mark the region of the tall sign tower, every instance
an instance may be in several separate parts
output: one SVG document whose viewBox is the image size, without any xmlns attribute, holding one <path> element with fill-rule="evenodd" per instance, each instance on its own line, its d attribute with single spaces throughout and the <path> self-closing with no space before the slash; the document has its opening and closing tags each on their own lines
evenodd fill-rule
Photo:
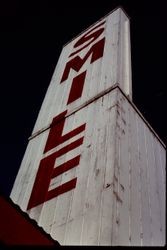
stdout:
<svg viewBox="0 0 167 250">
<path fill-rule="evenodd" d="M 150 126 L 132 102 L 131 66 L 130 49 L 130 34 L 128 17 L 121 8 L 117 8 L 94 24 L 70 42 L 64 46 L 40 111 L 20 168 L 11 193 L 11 199 L 17 204 L 48 233 L 62 245 L 164 245 L 165 239 L 165 149 L 163 144 Z"/>
</svg>

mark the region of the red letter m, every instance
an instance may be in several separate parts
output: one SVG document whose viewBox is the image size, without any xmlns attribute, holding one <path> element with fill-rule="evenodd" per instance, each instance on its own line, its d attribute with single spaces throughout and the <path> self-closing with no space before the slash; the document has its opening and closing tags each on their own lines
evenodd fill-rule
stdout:
<svg viewBox="0 0 167 250">
<path fill-rule="evenodd" d="M 93 45 L 84 57 L 83 59 L 78 56 L 75 57 L 68 62 L 67 63 L 64 71 L 62 77 L 61 82 L 65 81 L 68 77 L 69 75 L 70 69 L 72 69 L 78 72 L 89 57 L 91 54 L 91 63 L 92 63 L 103 56 L 104 46 L 105 42 L 105 38 L 102 39 Z"/>
</svg>

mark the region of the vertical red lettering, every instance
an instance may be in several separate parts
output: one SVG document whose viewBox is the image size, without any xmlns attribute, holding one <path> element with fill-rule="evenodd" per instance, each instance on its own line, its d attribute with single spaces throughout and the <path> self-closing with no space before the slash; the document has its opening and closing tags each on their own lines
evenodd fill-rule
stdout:
<svg viewBox="0 0 167 250">
<path fill-rule="evenodd" d="M 59 157 L 80 146 L 83 142 L 84 137 L 82 135 L 80 138 L 75 140 L 71 143 L 66 142 L 66 146 L 61 147 L 60 149 L 49 155 L 43 158 L 40 162 L 38 170 L 32 191 L 27 208 L 30 209 L 47 201 L 58 196 L 75 188 L 77 182 L 77 178 L 73 178 L 73 179 L 69 181 L 64 183 L 60 183 L 59 187 L 53 188 L 50 184 L 51 180 L 56 177 L 73 168 L 78 166 L 80 161 L 80 154 L 71 159 L 57 166 L 56 159 Z M 74 49 L 78 48 L 68 56 L 70 57 L 76 55 L 73 59 L 69 60 L 66 64 L 60 83 L 64 82 L 69 76 L 71 68 L 78 73 L 90 56 L 90 62 L 91 64 L 103 56 L 104 46 L 105 42 L 105 38 L 101 39 L 92 45 L 91 47 L 86 53 L 83 58 L 76 54 L 88 46 L 100 37 L 104 30 L 104 27 L 100 27 L 106 22 L 104 21 L 92 28 L 83 35 L 74 45 Z M 45 153 L 58 146 L 84 131 L 86 124 L 82 124 L 82 125 L 63 135 L 63 131 L 67 112 L 67 110 L 56 116 L 52 121 L 48 137 L 44 150 L 44 154 Z M 71 103 L 81 97 L 85 80 L 86 74 L 86 70 L 73 78 L 71 87 L 68 98 L 67 105 Z"/>
<path fill-rule="evenodd" d="M 64 183 L 53 189 L 49 190 L 50 181 L 54 178 L 75 167 L 79 165 L 80 155 L 78 155 L 75 157 L 58 166 L 57 167 L 55 163 L 57 158 L 76 148 L 80 146 L 83 142 L 84 137 L 82 135 L 80 138 L 69 144 L 68 144 L 50 155 L 42 159 L 40 163 L 32 191 L 27 208 L 30 209 L 45 202 L 46 201 L 56 197 L 75 188 L 76 184 L 77 178 L 75 178 L 68 182 Z M 85 130 L 85 124 L 78 127 L 63 136 L 62 134 L 65 122 L 65 115 L 67 111 L 65 111 L 53 119 L 53 120 L 48 138 L 44 152 L 46 152 L 51 149 L 59 145 L 78 134 Z"/>
</svg>

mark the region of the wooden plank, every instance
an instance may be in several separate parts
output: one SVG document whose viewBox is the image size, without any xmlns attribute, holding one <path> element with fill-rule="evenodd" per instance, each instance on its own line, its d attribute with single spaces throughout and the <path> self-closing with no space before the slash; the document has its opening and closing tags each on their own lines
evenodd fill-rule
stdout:
<svg viewBox="0 0 167 250">
<path fill-rule="evenodd" d="M 160 144 L 158 144 L 159 152 L 160 163 L 161 169 L 161 180 L 160 185 L 162 185 L 162 194 L 160 190 L 161 204 L 161 211 L 162 227 L 162 245 L 165 245 L 166 241 L 166 236 L 165 238 L 166 232 L 166 219 L 165 221 L 166 212 L 165 214 L 166 208 L 166 191 L 165 193 L 166 187 L 166 153 L 164 147 Z"/>
<path fill-rule="evenodd" d="M 94 139 L 91 146 L 91 152 L 92 150 L 90 161 L 90 167 L 87 185 L 85 204 L 84 213 L 83 229 L 82 235 L 81 244 L 85 244 L 92 245 L 97 244 L 98 236 L 98 231 L 100 220 L 100 208 L 101 200 L 102 180 L 103 172 L 105 167 L 104 164 L 104 158 L 103 149 L 104 151 L 103 142 L 104 138 L 103 133 L 103 129 L 101 129 L 105 126 L 101 124 L 104 124 L 104 121 L 102 109 L 102 98 L 96 103 L 95 108 L 95 114 L 98 114 L 98 119 L 93 126 L 93 133 L 92 138 L 95 138 Z"/>
<path fill-rule="evenodd" d="M 159 208 L 157 190 L 157 183 L 155 167 L 155 161 L 153 147 L 152 143 L 153 137 L 152 132 L 151 134 L 149 130 L 146 126 L 145 128 L 145 132 L 147 149 L 148 165 L 149 186 L 150 203 L 151 215 L 151 228 L 152 238 L 151 236 L 152 242 L 151 240 L 152 245 L 159 245 L 161 236 L 160 227 Z"/>
<path fill-rule="evenodd" d="M 114 200 L 113 193 L 113 177 L 114 173 L 115 155 L 115 144 L 116 140 L 115 136 L 116 110 L 116 93 L 118 92 L 114 91 L 116 92 L 109 95 L 104 98 L 104 102 L 106 117 L 106 125 L 105 129 L 106 137 L 105 135 L 106 140 L 104 144 L 105 164 L 105 170 L 104 174 L 103 187 L 101 201 L 102 205 L 101 206 L 101 218 L 99 232 L 98 241 L 98 245 L 111 245 L 112 241 L 111 234 L 113 227 L 112 221 L 113 209 L 113 204 Z"/>
<path fill-rule="evenodd" d="M 86 74 L 88 75 L 87 83 L 86 81 L 85 83 L 85 87 L 83 93 L 82 101 L 84 101 L 88 100 L 92 97 L 97 95 L 99 93 L 98 89 L 100 84 L 100 75 L 102 74 L 101 70 L 101 66 L 102 64 L 103 58 L 101 58 L 99 59 L 91 65 L 91 67 L 87 66 L 89 67 L 89 71 L 88 69 Z"/>
<path fill-rule="evenodd" d="M 162 175 L 162 181 L 164 185 L 165 188 L 166 186 L 166 177 L 165 179 L 166 175 L 166 152 L 165 148 L 161 145 L 163 144 L 158 143 L 158 145 L 159 151 L 158 149 L 160 159 L 160 163 Z"/>
<path fill-rule="evenodd" d="M 150 204 L 150 199 L 149 186 L 148 165 L 147 150 L 145 138 L 145 125 L 139 116 L 138 115 L 136 122 L 137 122 L 138 138 L 138 159 L 140 168 L 140 172 L 141 192 L 141 236 L 141 242 L 143 246 L 150 246 L 151 244 L 151 223 Z"/>
<path fill-rule="evenodd" d="M 61 246 L 64 239 L 65 231 L 66 224 L 62 224 L 64 225 L 61 225 L 57 227 L 54 228 L 54 231 L 51 231 L 50 234 L 52 238 L 57 240 L 60 244 Z"/>
<path fill-rule="evenodd" d="M 111 86 L 118 82 L 118 78 L 117 80 L 118 74 L 117 62 L 118 58 L 118 34 L 119 14 L 118 16 L 119 11 L 117 11 L 113 13 L 113 15 L 107 17 L 106 27 L 104 32 L 105 38 L 105 42 L 104 55 L 102 59 L 101 69 L 101 73 L 99 77 L 99 83 L 98 92 L 100 92 L 104 90 L 102 89 L 106 89 Z"/>
<path fill-rule="evenodd" d="M 66 231 L 68 212 L 69 212 L 71 200 L 73 196 L 73 190 L 72 190 L 68 192 L 67 192 L 62 195 L 57 197 L 57 201 L 56 206 L 54 213 L 54 217 L 52 222 L 50 230 L 50 235 L 51 233 L 52 237 L 57 239 L 60 243 L 61 244 L 63 244 L 65 235 L 65 229 Z M 59 237 L 59 229 L 61 229 L 61 233 Z"/>
<path fill-rule="evenodd" d="M 126 246 L 130 245 L 129 232 L 129 218 L 130 214 L 129 209 L 129 198 L 130 194 L 129 179 L 129 151 L 133 149 L 131 149 L 132 142 L 130 141 L 132 137 L 132 133 L 131 135 L 128 127 L 132 125 L 131 122 L 131 113 L 129 109 L 129 105 L 128 103 L 123 96 L 118 94 L 117 111 L 117 118 L 116 122 L 117 130 L 117 138 L 115 139 L 119 140 L 119 158 L 117 166 L 117 172 L 114 173 L 114 178 L 113 180 L 114 184 L 117 188 L 118 189 L 114 189 L 114 194 L 116 198 L 117 204 L 117 210 L 118 208 L 117 214 L 116 221 L 118 229 L 117 238 L 118 244 Z M 133 163 L 132 161 L 132 165 L 133 167 Z"/>
<path fill-rule="evenodd" d="M 118 169 L 120 165 L 120 137 L 117 135 L 119 134 L 117 124 L 116 125 L 115 134 L 116 138 L 115 149 L 115 156 L 114 169 L 114 173 L 112 181 L 113 185 L 113 197 L 112 214 L 112 227 L 111 238 L 111 242 L 112 246 L 117 246 L 119 245 L 118 238 L 118 227 L 119 215 L 118 206 L 119 199 L 117 194 L 118 194 L 119 187 L 118 186 L 118 182 L 116 182 L 114 181 L 114 177 L 115 175 L 117 179 L 118 173 L 119 175 Z M 117 119 L 117 114 L 116 116 L 116 121 Z"/>
<path fill-rule="evenodd" d="M 130 222 L 131 220 L 131 245 L 134 246 L 141 246 L 141 218 L 141 186 L 140 181 L 141 183 L 140 169 L 140 165 L 138 156 L 139 154 L 139 142 L 138 144 L 140 133 L 137 129 L 137 122 L 138 122 L 135 111 L 132 109 L 130 109 L 130 135 L 129 133 L 130 138 L 131 150 L 130 154 L 131 160 L 131 195 L 130 193 L 131 199 L 131 204 L 130 209 L 131 217 Z"/>
<path fill-rule="evenodd" d="M 155 175 L 156 179 L 156 192 L 157 198 L 158 212 L 157 216 L 159 220 L 160 224 L 160 228 L 157 228 L 157 229 L 159 236 L 159 241 L 156 243 L 159 245 L 163 244 L 162 243 L 163 240 L 164 243 L 164 239 L 162 240 L 163 234 L 165 236 L 164 232 L 162 233 L 164 227 L 165 211 L 165 191 L 163 183 L 163 178 L 162 171 L 161 167 L 160 158 L 158 147 L 157 140 L 155 136 L 152 136 L 152 149 L 154 156 Z"/>
<path fill-rule="evenodd" d="M 76 246 L 80 245 L 81 234 L 82 232 L 81 233 L 83 219 L 83 215 L 78 216 L 77 218 L 77 216 L 73 219 L 69 219 L 67 225 L 66 223 L 65 235 L 63 243 L 63 245 L 71 246 L 76 245 L 78 245 Z M 55 238 L 57 236 L 56 232 L 55 234 Z M 75 192 L 77 190 L 74 190 L 74 194 Z M 80 207 L 80 204 L 79 205 Z"/>
</svg>

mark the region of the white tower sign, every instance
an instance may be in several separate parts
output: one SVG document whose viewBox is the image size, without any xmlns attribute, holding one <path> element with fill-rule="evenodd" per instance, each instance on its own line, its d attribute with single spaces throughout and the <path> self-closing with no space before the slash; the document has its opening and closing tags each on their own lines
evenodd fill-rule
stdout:
<svg viewBox="0 0 167 250">
<path fill-rule="evenodd" d="M 165 227 L 164 223 L 165 209 L 165 147 L 132 102 L 132 95 L 129 20 L 121 8 L 117 8 L 64 46 L 47 92 L 21 165 L 11 193 L 11 198 L 55 239 L 64 245 L 164 245 Z"/>
</svg>

